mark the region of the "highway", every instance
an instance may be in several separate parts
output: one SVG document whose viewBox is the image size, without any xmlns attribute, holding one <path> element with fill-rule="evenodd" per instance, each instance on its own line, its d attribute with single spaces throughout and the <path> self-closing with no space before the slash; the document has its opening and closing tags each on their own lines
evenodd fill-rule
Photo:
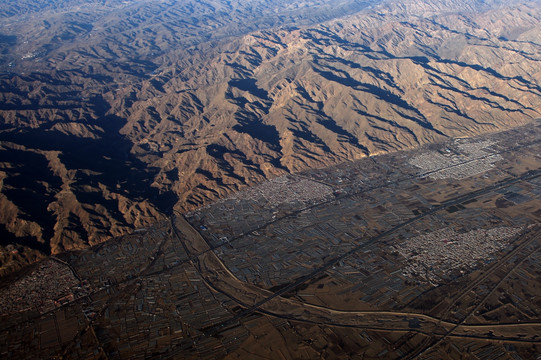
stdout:
<svg viewBox="0 0 541 360">
<path fill-rule="evenodd" d="M 380 331 L 412 332 L 427 335 L 427 340 L 419 350 L 405 356 L 411 359 L 425 353 L 448 337 L 483 339 L 489 341 L 501 341 L 523 343 L 541 343 L 538 339 L 502 336 L 515 333 L 508 329 L 533 327 L 541 329 L 541 323 L 536 322 L 497 324 L 465 324 L 467 318 L 481 305 L 482 301 L 460 321 L 456 322 L 445 321 L 445 315 L 438 318 L 419 313 L 411 313 L 396 311 L 358 311 L 346 312 L 312 305 L 282 297 L 286 294 L 294 291 L 308 282 L 320 276 L 341 261 L 375 243 L 390 244 L 390 237 L 398 231 L 442 210 L 494 192 L 505 189 L 521 182 L 535 179 L 541 176 L 541 168 L 517 175 L 509 173 L 507 178 L 441 202 L 369 239 L 360 237 L 352 240 L 354 247 L 344 253 L 332 258 L 303 276 L 274 292 L 259 288 L 242 281 L 229 271 L 214 251 L 243 237 L 243 233 L 232 238 L 226 243 L 212 245 L 179 213 L 173 213 L 170 218 L 173 235 L 186 252 L 188 258 L 177 265 L 191 263 L 209 288 L 226 296 L 241 306 L 242 310 L 233 314 L 230 318 L 222 322 L 201 330 L 202 334 L 196 337 L 194 341 L 210 336 L 215 336 L 226 330 L 239 325 L 240 321 L 255 313 L 263 314 L 288 320 L 330 326 L 347 327 Z M 295 216 L 299 213 L 317 207 L 322 207 L 330 203 L 365 192 L 395 185 L 413 178 L 423 177 L 429 174 L 402 177 L 392 183 L 379 182 L 373 186 L 307 206 L 244 232 L 250 233 Z M 524 240 L 519 239 L 515 241 L 515 247 L 498 261 L 486 268 L 483 273 L 452 301 L 445 313 L 469 291 L 497 270 L 500 264 L 508 260 L 531 243 L 537 237 L 531 236 Z M 187 235 L 175 227 L 176 219 L 181 219 L 189 225 L 191 235 Z M 422 322 L 422 328 L 410 328 L 407 323 L 399 322 L 405 318 L 414 318 Z M 485 335 L 488 329 L 505 329 L 501 336 Z M 172 267 L 144 275 L 150 275 L 172 270 Z M 166 357 L 174 357 L 181 349 L 175 349 Z M 537 227 L 529 231 L 540 234 Z M 527 230 L 519 236 L 529 235 Z"/>
<path fill-rule="evenodd" d="M 513 272 L 513 270 L 519 266 L 527 259 L 537 252 L 540 248 L 536 248 L 536 250 L 523 256 L 520 260 L 515 262 L 511 270 L 495 284 L 494 284 L 489 292 L 478 302 L 476 306 L 465 315 L 462 320 L 458 322 L 455 326 L 442 336 L 436 339 L 432 337 L 427 338 L 423 344 L 416 349 L 413 353 L 404 358 L 407 360 L 417 358 L 424 354 L 444 341 L 447 337 L 452 336 L 455 331 L 463 324 L 466 322 L 469 317 L 476 313 L 489 297 Z M 511 259 L 514 255 L 518 253 L 534 241 L 538 240 L 541 233 L 538 225 L 536 229 L 526 240 L 516 247 L 497 262 L 481 276 L 469 286 L 466 291 L 461 292 L 462 295 L 453 300 L 442 316 L 444 319 L 452 306 L 462 299 L 462 297 L 478 285 L 497 269 L 499 265 Z M 513 325 L 525 324 L 523 323 L 517 323 Z M 492 328 L 496 328 L 497 326 L 492 325 Z"/>
<path fill-rule="evenodd" d="M 362 238 L 358 238 L 354 240 L 358 245 L 341 255 L 333 258 L 314 270 L 282 288 L 266 298 L 259 301 L 255 304 L 246 308 L 228 320 L 206 331 L 206 335 L 213 335 L 217 333 L 222 329 L 227 327 L 237 322 L 242 318 L 247 316 L 254 312 L 259 311 L 260 307 L 272 300 L 296 289 L 305 283 L 315 278 L 331 268 L 344 259 L 358 252 L 364 248 L 385 238 L 399 230 L 441 210 L 451 206 L 456 205 L 477 197 L 512 185 L 521 181 L 534 179 L 541 176 L 541 168 L 533 171 L 529 171 L 515 178 L 510 178 L 474 191 L 464 194 L 448 200 L 437 206 L 433 207 L 427 211 L 403 222 L 384 232 L 366 241 Z M 214 250 L 210 248 L 204 252 Z"/>
<path fill-rule="evenodd" d="M 226 242 L 215 245 L 209 245 L 210 247 L 203 252 L 216 250 L 227 245 L 235 242 L 246 235 L 256 231 L 260 231 L 271 225 L 287 219 L 293 218 L 305 211 L 317 208 L 364 193 L 392 186 L 398 185 L 404 182 L 419 178 L 423 178 L 439 171 L 450 169 L 456 167 L 497 154 L 503 154 L 515 151 L 541 143 L 541 139 L 524 144 L 512 147 L 498 152 L 459 163 L 428 172 L 406 176 L 392 182 L 384 182 L 348 193 L 307 206 L 282 216 L 276 218 L 256 227 L 254 227 L 242 233 L 231 238 Z M 447 205 L 440 205 L 436 211 L 442 206 L 447 207 L 455 205 L 491 191 L 492 190 L 477 194 L 470 193 L 463 196 L 468 196 L 467 200 L 455 198 L 448 201 L 456 200 L 457 202 Z M 500 183 L 493 184 L 493 186 L 502 188 L 506 186 L 506 182 L 510 181 L 513 183 L 518 181 L 527 180 L 527 178 L 520 179 L 516 176 L 509 174 L 509 178 Z M 174 267 L 182 265 L 189 262 L 189 259 L 178 263 Z M 175 211 L 171 210 L 170 218 L 175 216 Z M 540 170 L 538 169 L 532 178 L 537 177 Z M 204 253 L 191 254 L 192 257 L 196 257 Z M 431 213 L 419 214 L 421 218 L 425 215 L 430 215 Z M 332 187 L 332 185 L 320 181 L 316 181 Z M 157 274 L 164 271 L 157 271 L 159 272 L 147 274 L 150 275 Z M 413 222 L 419 220 L 415 217 L 411 219 Z M 529 172 L 518 177 L 528 176 Z M 177 216 L 183 216 L 183 215 L 177 212 Z M 400 228 L 409 224 L 400 225 Z M 390 229 L 393 232 L 399 229 Z M 375 162 L 374 158 L 369 159 Z M 513 185 L 509 182 L 508 186 Z M 301 176 L 308 179 L 309 177 Z"/>
</svg>

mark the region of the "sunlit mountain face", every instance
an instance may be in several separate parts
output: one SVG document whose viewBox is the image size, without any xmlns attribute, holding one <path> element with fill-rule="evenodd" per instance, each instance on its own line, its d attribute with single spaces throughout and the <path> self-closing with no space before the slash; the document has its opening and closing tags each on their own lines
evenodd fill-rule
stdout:
<svg viewBox="0 0 541 360">
<path fill-rule="evenodd" d="M 379 154 L 405 150 L 454 137 L 469 137 L 516 127 L 541 117 L 539 3 L 523 1 L 229 1 L 8 1 L 0 3 L 0 185 L 1 274 L 6 274 L 44 256 L 87 247 L 165 219 L 175 209 L 182 213 L 277 176 L 341 163 Z"/>
</svg>

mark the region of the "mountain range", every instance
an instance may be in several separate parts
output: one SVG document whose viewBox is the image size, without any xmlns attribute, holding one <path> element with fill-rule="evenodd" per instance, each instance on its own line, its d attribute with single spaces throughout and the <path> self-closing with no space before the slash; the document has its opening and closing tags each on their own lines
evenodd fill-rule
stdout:
<svg viewBox="0 0 541 360">
<path fill-rule="evenodd" d="M 279 175 L 412 148 L 453 137 L 466 137 L 513 128 L 541 118 L 541 3 L 537 1 L 452 1 L 440 0 L 354 1 L 309 0 L 300 2 L 282 1 L 149 1 L 7 0 L 0 7 L 0 274 L 7 274 L 47 255 L 88 247 L 165 219 L 174 210 L 187 211 Z"/>
</svg>

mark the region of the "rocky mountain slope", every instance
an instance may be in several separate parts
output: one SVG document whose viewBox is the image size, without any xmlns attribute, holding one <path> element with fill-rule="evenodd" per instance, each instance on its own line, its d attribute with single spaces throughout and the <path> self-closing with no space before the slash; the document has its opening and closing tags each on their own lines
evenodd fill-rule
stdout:
<svg viewBox="0 0 541 360">
<path fill-rule="evenodd" d="M 188 210 L 242 188 L 284 173 L 325 166 L 370 155 L 410 148 L 451 137 L 463 137 L 510 128 L 541 117 L 541 4 L 534 1 L 330 1 L 143 1 L 8 1 L 0 6 L 0 205 L 1 271 L 6 273 L 45 254 L 85 247 L 158 221 L 173 209 Z"/>
</svg>

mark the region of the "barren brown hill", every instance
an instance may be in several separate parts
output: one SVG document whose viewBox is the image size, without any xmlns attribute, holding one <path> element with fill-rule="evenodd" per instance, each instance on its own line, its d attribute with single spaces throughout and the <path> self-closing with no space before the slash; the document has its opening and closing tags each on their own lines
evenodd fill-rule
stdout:
<svg viewBox="0 0 541 360">
<path fill-rule="evenodd" d="M 541 117 L 541 55 L 540 2 L 462 1 L 345 1 L 269 2 L 173 1 L 158 2 L 144 1 L 51 1 L 39 7 L 31 1 L 0 4 L 0 49 L 3 71 L 0 77 L 0 180 L 0 225 L 2 274 L 46 254 L 84 247 L 159 221 L 173 209 L 187 210 L 282 173 L 324 166 L 376 154 L 415 147 L 425 143 L 507 129 Z"/>
</svg>

